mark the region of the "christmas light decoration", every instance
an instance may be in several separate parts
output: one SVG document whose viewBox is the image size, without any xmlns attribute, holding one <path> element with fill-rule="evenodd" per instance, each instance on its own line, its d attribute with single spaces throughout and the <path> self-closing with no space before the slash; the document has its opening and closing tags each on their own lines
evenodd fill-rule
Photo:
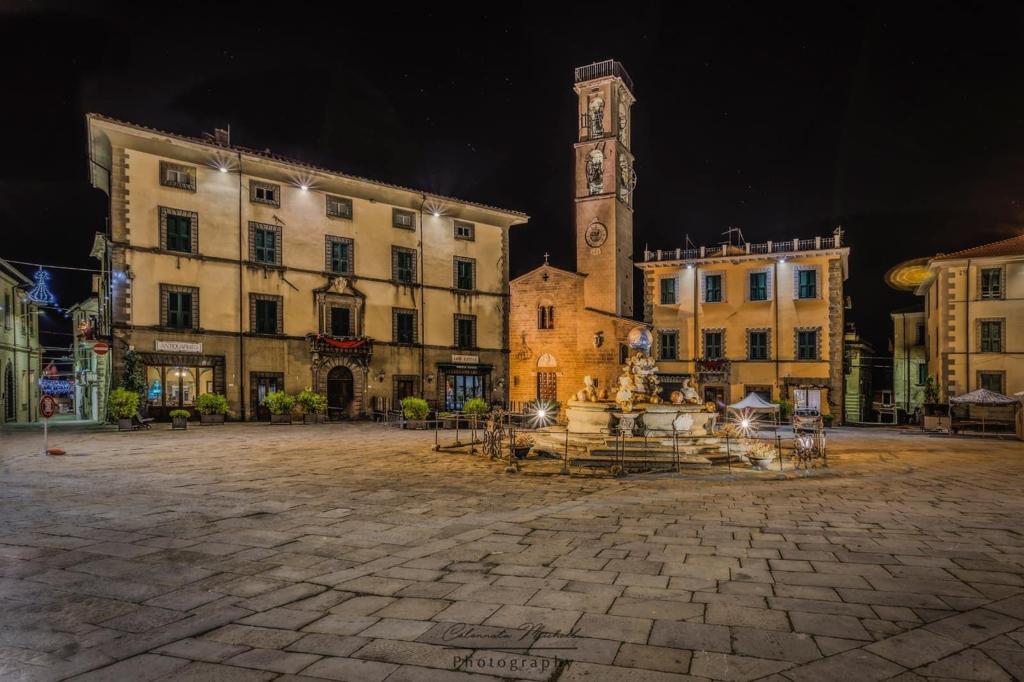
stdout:
<svg viewBox="0 0 1024 682">
<path fill-rule="evenodd" d="M 36 283 L 34 287 L 27 293 L 29 300 L 42 305 L 56 305 L 56 298 L 52 292 L 48 289 L 47 283 L 50 277 L 49 273 L 40 266 L 33 276 Z"/>
<path fill-rule="evenodd" d="M 38 383 L 41 393 L 45 395 L 69 395 L 74 393 L 75 388 L 75 384 L 74 380 L 47 378 L 39 378 Z"/>
</svg>

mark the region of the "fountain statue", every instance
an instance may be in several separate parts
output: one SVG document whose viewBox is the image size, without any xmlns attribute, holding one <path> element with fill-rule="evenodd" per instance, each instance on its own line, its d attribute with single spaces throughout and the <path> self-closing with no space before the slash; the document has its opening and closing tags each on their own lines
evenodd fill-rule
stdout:
<svg viewBox="0 0 1024 682">
<path fill-rule="evenodd" d="M 693 436 L 703 436 L 713 433 L 716 411 L 707 409 L 687 378 L 679 390 L 673 392 L 668 402 L 660 396 L 661 387 L 655 360 L 650 354 L 653 337 L 648 329 L 639 326 L 630 331 L 626 341 L 633 352 L 622 366 L 616 387 L 598 391 L 594 379 L 588 375 L 584 379 L 584 386 L 569 402 L 566 413 L 569 433 L 590 434 L 620 432 L 626 435 L 669 436 L 677 432 Z"/>
</svg>

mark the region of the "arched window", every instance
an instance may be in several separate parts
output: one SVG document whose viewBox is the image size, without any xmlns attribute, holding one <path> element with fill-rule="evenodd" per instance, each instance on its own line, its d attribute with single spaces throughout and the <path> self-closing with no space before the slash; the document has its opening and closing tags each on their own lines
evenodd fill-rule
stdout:
<svg viewBox="0 0 1024 682">
<path fill-rule="evenodd" d="M 537 323 L 538 329 L 554 329 L 554 306 L 550 300 L 543 299 L 538 303 L 537 314 Z"/>
</svg>

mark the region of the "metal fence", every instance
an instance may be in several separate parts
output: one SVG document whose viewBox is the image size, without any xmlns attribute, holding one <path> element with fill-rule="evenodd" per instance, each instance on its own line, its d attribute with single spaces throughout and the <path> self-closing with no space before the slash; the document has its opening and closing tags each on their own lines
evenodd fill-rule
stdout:
<svg viewBox="0 0 1024 682">
<path fill-rule="evenodd" d="M 517 470 L 531 450 L 535 459 L 561 459 L 561 474 L 568 474 L 573 470 L 605 470 L 614 475 L 636 472 L 666 471 L 679 473 L 688 468 L 713 466 L 733 474 L 734 468 L 758 461 L 757 469 L 784 471 L 787 457 L 791 460 L 793 469 L 828 466 L 825 430 L 789 430 L 788 425 L 764 424 L 748 435 L 737 436 L 727 431 L 705 437 L 673 429 L 634 437 L 614 428 L 587 433 L 551 430 L 538 422 L 535 414 L 500 409 L 483 416 L 454 411 L 420 420 L 408 420 L 399 409 L 379 413 L 376 418 L 389 427 L 433 431 L 435 451 L 459 451 L 467 448 L 470 454 L 480 453 L 496 460 L 507 460 L 508 470 Z"/>
</svg>

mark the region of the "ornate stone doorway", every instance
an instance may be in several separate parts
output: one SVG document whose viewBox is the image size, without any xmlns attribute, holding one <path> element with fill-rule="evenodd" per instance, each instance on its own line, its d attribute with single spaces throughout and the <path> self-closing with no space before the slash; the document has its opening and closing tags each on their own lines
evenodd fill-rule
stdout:
<svg viewBox="0 0 1024 682">
<path fill-rule="evenodd" d="M 359 359 L 346 356 L 321 356 L 313 364 L 313 382 L 314 390 L 328 397 L 328 418 L 333 420 L 338 419 L 359 417 L 365 411 L 366 369 Z"/>
<path fill-rule="evenodd" d="M 352 371 L 345 365 L 336 365 L 327 374 L 326 381 L 328 412 L 329 418 L 336 418 L 340 416 L 348 416 L 354 397 L 354 377 Z"/>
</svg>

